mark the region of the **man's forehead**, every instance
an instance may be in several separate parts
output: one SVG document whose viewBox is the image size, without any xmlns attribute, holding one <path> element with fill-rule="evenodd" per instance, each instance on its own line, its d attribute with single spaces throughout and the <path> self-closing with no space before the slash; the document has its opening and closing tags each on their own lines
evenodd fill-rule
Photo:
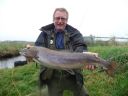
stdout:
<svg viewBox="0 0 128 96">
<path fill-rule="evenodd" d="M 54 15 L 56 17 L 62 17 L 60 16 L 64 17 L 67 17 L 67 13 L 64 11 L 56 11 Z"/>
</svg>

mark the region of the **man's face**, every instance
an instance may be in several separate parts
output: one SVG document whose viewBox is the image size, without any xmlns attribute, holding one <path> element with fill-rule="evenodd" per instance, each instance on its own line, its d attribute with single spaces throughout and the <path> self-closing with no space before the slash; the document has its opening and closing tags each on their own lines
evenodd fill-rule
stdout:
<svg viewBox="0 0 128 96">
<path fill-rule="evenodd" d="M 63 31 L 65 28 L 68 20 L 68 16 L 67 16 L 66 12 L 56 11 L 54 15 L 53 20 L 55 27 L 56 31 Z"/>
</svg>

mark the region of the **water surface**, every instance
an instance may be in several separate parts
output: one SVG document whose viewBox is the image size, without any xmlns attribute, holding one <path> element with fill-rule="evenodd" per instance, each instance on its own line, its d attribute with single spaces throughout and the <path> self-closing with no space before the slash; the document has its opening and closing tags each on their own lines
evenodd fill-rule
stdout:
<svg viewBox="0 0 128 96">
<path fill-rule="evenodd" d="M 27 59 L 23 56 L 18 56 L 16 57 L 5 59 L 0 60 L 0 69 L 5 68 L 14 68 L 14 63 L 17 61 L 25 61 Z"/>
</svg>

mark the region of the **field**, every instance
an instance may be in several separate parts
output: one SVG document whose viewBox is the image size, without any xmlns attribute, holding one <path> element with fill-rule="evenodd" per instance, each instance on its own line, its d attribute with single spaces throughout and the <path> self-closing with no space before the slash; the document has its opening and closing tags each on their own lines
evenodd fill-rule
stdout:
<svg viewBox="0 0 128 96">
<path fill-rule="evenodd" d="M 100 72 L 101 68 L 100 67 L 93 71 L 87 70 L 83 70 L 84 79 L 85 85 L 84 85 L 90 94 L 90 96 L 128 96 L 128 46 L 122 45 L 124 46 L 114 46 L 110 45 L 112 46 L 94 46 L 87 48 L 92 52 L 96 52 L 100 55 L 99 56 L 107 60 L 112 60 L 117 62 L 117 67 L 115 72 L 115 76 L 113 77 L 108 76 L 105 72 L 101 71 Z M 38 78 L 39 66 L 35 66 L 37 65 L 33 62 L 32 62 L 28 64 L 27 65 L 11 69 L 0 69 L 0 96 L 40 96 L 40 91 L 38 87 Z M 47 91 L 45 87 L 43 90 L 42 88 L 42 96 L 47 96 Z M 72 96 L 72 93 L 68 91 L 64 91 L 64 96 Z"/>
</svg>

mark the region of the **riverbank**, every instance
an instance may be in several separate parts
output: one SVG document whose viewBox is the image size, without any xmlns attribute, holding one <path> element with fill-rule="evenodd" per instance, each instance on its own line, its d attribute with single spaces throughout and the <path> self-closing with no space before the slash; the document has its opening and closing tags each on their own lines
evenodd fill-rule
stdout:
<svg viewBox="0 0 128 96">
<path fill-rule="evenodd" d="M 4 42 L 0 42 L 0 59 L 8 58 L 18 56 L 19 55 L 19 51 L 23 48 L 25 48 L 26 45 L 29 44 L 33 45 L 33 42 L 19 41 L 2 41 Z"/>
<path fill-rule="evenodd" d="M 100 69 L 98 67 L 97 69 L 93 71 L 85 70 L 83 71 L 84 77 L 85 86 L 88 90 L 90 94 L 90 96 L 128 96 L 128 87 L 127 89 L 128 83 L 128 46 L 96 46 L 94 47 L 89 47 L 89 51 L 100 53 L 98 54 L 105 59 L 110 59 L 116 61 L 118 65 L 115 72 L 115 77 L 111 77 L 109 76 L 104 72 L 99 72 Z M 0 72 L 0 87 L 1 85 L 0 92 L 0 96 L 39 96 L 38 80 L 39 66 L 37 68 L 34 62 L 32 62 L 28 64 L 27 65 L 11 69 L 1 69 Z M 64 96 L 72 96 L 70 92 L 69 91 L 65 91 Z M 48 96 L 46 95 L 41 95 L 44 96 Z M 45 90 L 44 94 L 46 92 Z"/>
</svg>

